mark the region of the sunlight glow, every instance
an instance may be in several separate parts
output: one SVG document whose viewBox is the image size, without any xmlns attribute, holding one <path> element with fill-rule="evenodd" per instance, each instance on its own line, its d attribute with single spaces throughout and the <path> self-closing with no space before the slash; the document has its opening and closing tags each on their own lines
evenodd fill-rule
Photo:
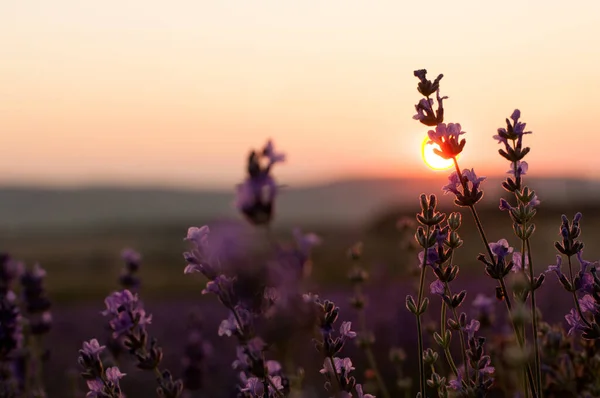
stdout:
<svg viewBox="0 0 600 398">
<path fill-rule="evenodd" d="M 423 160 L 427 166 L 434 170 L 446 170 L 453 167 L 453 161 L 450 159 L 445 159 L 437 155 L 434 151 L 437 147 L 437 145 L 429 143 L 429 137 L 426 136 L 422 143 L 422 147 L 421 151 Z"/>
</svg>

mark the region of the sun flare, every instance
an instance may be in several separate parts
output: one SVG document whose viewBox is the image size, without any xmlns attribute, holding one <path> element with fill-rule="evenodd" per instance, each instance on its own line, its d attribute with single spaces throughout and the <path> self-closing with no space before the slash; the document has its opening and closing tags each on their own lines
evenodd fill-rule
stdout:
<svg viewBox="0 0 600 398">
<path fill-rule="evenodd" d="M 429 143 L 429 138 L 425 137 L 422 144 L 422 157 L 424 161 L 427 166 L 434 170 L 445 170 L 453 167 L 453 161 L 450 159 L 445 159 L 437 155 L 434 151 L 437 145 Z"/>
</svg>

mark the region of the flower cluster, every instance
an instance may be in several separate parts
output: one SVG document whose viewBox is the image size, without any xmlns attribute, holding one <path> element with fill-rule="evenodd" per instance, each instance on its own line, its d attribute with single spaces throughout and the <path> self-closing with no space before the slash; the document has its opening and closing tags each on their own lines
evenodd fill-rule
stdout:
<svg viewBox="0 0 600 398">
<path fill-rule="evenodd" d="M 105 368 L 100 356 L 105 347 L 100 345 L 97 339 L 93 339 L 88 342 L 83 342 L 83 347 L 79 352 L 78 362 L 83 370 L 82 377 L 86 380 L 89 391 L 86 396 L 93 398 L 124 398 L 125 396 L 122 392 L 120 386 L 120 379 L 126 375 L 120 371 L 118 367 L 113 367 Z"/>
<path fill-rule="evenodd" d="M 337 320 L 339 315 L 339 308 L 331 301 L 327 300 L 321 301 L 318 296 L 310 295 L 305 295 L 305 300 L 314 303 L 318 311 L 320 338 L 314 340 L 315 347 L 322 355 L 324 359 L 323 367 L 320 371 L 326 378 L 325 389 L 330 392 L 334 393 L 334 396 L 342 396 L 351 397 L 352 392 L 357 386 L 356 379 L 352 376 L 350 376 L 350 372 L 355 369 L 350 358 L 341 358 L 337 357 L 344 347 L 347 341 L 353 339 L 357 336 L 356 332 L 351 330 L 351 322 L 343 321 L 336 334 L 334 324 Z M 360 390 L 362 395 L 362 386 L 356 391 Z"/>
<path fill-rule="evenodd" d="M 131 355 L 136 359 L 138 368 L 152 371 L 156 374 L 158 383 L 157 392 L 161 398 L 176 398 L 181 396 L 183 389 L 183 383 L 179 380 L 174 381 L 171 374 L 167 369 L 161 372 L 159 367 L 163 357 L 163 353 L 156 340 L 152 339 L 148 342 L 149 336 L 145 327 L 152 322 L 152 316 L 146 313 L 138 296 L 127 290 L 114 292 L 105 299 L 106 310 L 101 313 L 110 318 L 108 323 L 113 333 L 113 338 L 123 338 L 125 346 Z"/>
</svg>

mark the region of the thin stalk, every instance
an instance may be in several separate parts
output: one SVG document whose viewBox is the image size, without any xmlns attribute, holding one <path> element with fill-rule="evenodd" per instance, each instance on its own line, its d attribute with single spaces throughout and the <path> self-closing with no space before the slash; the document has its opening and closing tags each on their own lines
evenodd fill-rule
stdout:
<svg viewBox="0 0 600 398">
<path fill-rule="evenodd" d="M 458 370 L 456 365 L 452 357 L 449 347 L 445 347 L 444 352 L 446 360 L 452 371 L 458 379 L 459 375 Z M 441 337 L 445 336 L 445 332 L 446 330 L 445 326 L 446 318 L 446 303 L 442 300 L 441 319 Z"/>
<path fill-rule="evenodd" d="M 419 373 L 420 371 L 419 380 L 421 397 L 425 397 L 425 372 L 423 360 L 423 343 L 421 319 L 421 314 L 416 315 L 417 320 L 418 346 L 418 353 Z M 424 248 L 424 255 L 421 267 L 417 306 L 417 312 L 420 312 L 424 290 L 424 285 L 425 279 L 428 250 L 427 244 Z M 431 227 L 427 225 L 427 231 L 426 236 L 429 237 Z"/>
<path fill-rule="evenodd" d="M 538 327 L 537 310 L 535 298 L 535 292 L 533 288 L 531 290 L 531 299 L 532 319 L 534 339 L 534 346 L 535 362 L 536 370 L 537 386 L 539 397 L 543 398 L 542 377 L 541 364 L 541 360 L 539 347 L 538 340 Z M 529 265 L 530 279 L 533 285 L 534 274 L 531 251 L 531 247 L 529 239 L 526 240 L 528 260 Z"/>
<path fill-rule="evenodd" d="M 459 331 L 459 337 L 461 348 L 461 353 L 464 366 L 464 378 L 468 377 L 469 372 L 468 371 L 468 364 L 466 352 L 466 345 L 464 335 L 462 328 Z M 455 322 L 459 323 L 459 317 L 456 308 L 452 308 L 453 315 L 455 319 Z M 445 287 L 447 291 L 449 296 L 452 297 L 452 293 L 449 286 L 448 282 L 445 282 Z M 458 377 L 458 372 L 457 375 Z"/>
<path fill-rule="evenodd" d="M 574 284 L 574 278 L 572 270 L 572 267 L 571 256 L 568 256 L 569 271 L 570 277 L 571 286 L 573 287 L 573 291 L 572 292 L 576 308 L 580 317 L 588 327 L 591 327 L 591 325 L 584 315 L 581 309 Z"/>
<path fill-rule="evenodd" d="M 373 371 L 379 388 L 384 398 L 391 398 L 390 394 L 385 384 L 377 365 L 376 359 L 372 350 L 369 344 L 365 344 L 364 349 L 369 365 Z M 367 329 L 367 325 L 365 309 L 361 308 L 358 312 L 359 312 L 359 326 L 361 330 L 363 336 L 366 336 L 368 332 Z M 362 290 L 360 284 L 356 284 L 355 291 L 356 297 L 362 297 Z"/>
<path fill-rule="evenodd" d="M 337 377 L 337 372 L 334 361 L 333 356 L 329 356 L 328 358 L 330 362 L 332 369 L 333 374 L 336 380 L 337 386 L 338 391 L 342 392 L 342 387 L 341 382 L 338 376 Z"/>
<path fill-rule="evenodd" d="M 522 239 L 521 246 L 521 272 L 526 279 L 525 262 L 525 258 L 526 250 L 525 241 L 526 240 Z M 523 378 L 522 380 L 525 393 L 525 398 L 529 398 L 529 392 L 527 388 L 527 377 L 525 367 L 523 370 Z M 521 332 L 525 339 L 526 333 L 526 328 L 524 323 L 522 326 Z M 526 299 L 523 292 L 523 296 L 522 300 L 524 306 Z M 537 383 L 537 377 L 536 378 L 536 389 L 540 390 Z M 532 315 L 535 316 L 534 311 L 535 313 L 535 307 L 532 310 Z M 537 375 L 537 363 L 534 371 Z M 516 168 L 516 162 L 515 164 L 515 170 Z M 523 227 L 525 230 L 526 226 Z"/>
</svg>

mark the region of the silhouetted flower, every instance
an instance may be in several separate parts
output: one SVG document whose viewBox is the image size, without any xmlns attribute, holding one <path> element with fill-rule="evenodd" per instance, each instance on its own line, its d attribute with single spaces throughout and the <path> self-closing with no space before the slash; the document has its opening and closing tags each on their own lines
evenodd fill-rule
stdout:
<svg viewBox="0 0 600 398">
<path fill-rule="evenodd" d="M 441 123 L 437 125 L 435 130 L 429 130 L 428 135 L 430 140 L 429 143 L 438 145 L 439 148 L 434 148 L 434 153 L 445 159 L 452 159 L 461 153 L 466 143 L 465 139 L 460 140 L 460 135 L 465 134 L 465 132 L 461 130 L 461 125 L 457 123 Z"/>
</svg>

